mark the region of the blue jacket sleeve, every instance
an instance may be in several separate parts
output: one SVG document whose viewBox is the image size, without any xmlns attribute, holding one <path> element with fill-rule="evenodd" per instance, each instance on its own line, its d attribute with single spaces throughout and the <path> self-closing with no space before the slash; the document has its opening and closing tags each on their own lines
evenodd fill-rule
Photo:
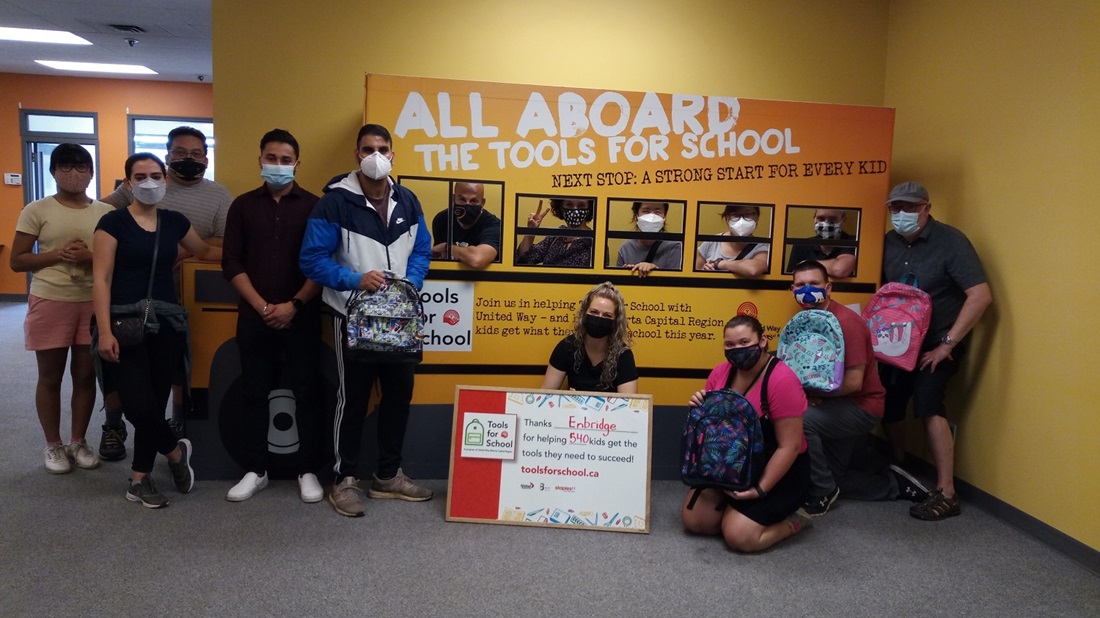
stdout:
<svg viewBox="0 0 1100 618">
<path fill-rule="evenodd" d="M 323 286 L 342 291 L 359 289 L 361 275 L 335 262 L 331 256 L 339 248 L 341 227 L 338 223 L 319 217 L 311 217 L 307 223 L 300 254 L 299 265 L 305 276 Z"/>
<path fill-rule="evenodd" d="M 432 242 L 430 233 L 427 227 L 426 220 L 422 212 L 419 217 L 417 233 L 412 253 L 409 257 L 406 276 L 418 289 L 422 289 L 425 277 L 430 266 Z"/>
</svg>

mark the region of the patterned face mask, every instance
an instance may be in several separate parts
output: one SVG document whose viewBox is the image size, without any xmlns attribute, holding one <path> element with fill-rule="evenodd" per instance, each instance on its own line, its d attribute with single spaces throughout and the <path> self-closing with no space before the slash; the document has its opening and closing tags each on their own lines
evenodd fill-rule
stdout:
<svg viewBox="0 0 1100 618">
<path fill-rule="evenodd" d="M 568 226 L 574 228 L 578 227 L 588 221 L 589 213 L 588 209 L 565 209 L 563 212 L 563 218 Z"/>
<path fill-rule="evenodd" d="M 841 223 L 837 222 L 819 221 L 815 223 L 815 232 L 821 239 L 836 239 L 840 238 L 842 232 Z"/>
</svg>

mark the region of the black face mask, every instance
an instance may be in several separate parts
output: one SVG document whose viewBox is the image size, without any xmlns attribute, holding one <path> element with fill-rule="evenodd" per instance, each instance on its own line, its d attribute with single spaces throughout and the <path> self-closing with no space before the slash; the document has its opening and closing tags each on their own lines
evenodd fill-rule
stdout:
<svg viewBox="0 0 1100 618">
<path fill-rule="evenodd" d="M 456 219 L 461 223 L 465 225 L 471 225 L 477 221 L 483 209 L 482 206 L 469 204 L 461 205 L 455 204 L 453 207 Z"/>
<path fill-rule="evenodd" d="M 616 323 L 613 319 L 590 314 L 586 314 L 582 320 L 582 325 L 589 336 L 597 339 L 601 339 L 610 335 L 613 331 Z"/>
<path fill-rule="evenodd" d="M 759 360 L 763 353 L 763 349 L 758 345 L 751 345 L 745 347 L 733 348 L 725 350 L 725 355 L 730 364 L 737 369 L 742 370 L 747 370 L 753 368 Z"/>
<path fill-rule="evenodd" d="M 169 168 L 175 172 L 179 177 L 186 180 L 190 180 L 198 178 L 204 174 L 206 167 L 202 162 L 191 159 L 174 160 L 169 164 Z"/>
</svg>

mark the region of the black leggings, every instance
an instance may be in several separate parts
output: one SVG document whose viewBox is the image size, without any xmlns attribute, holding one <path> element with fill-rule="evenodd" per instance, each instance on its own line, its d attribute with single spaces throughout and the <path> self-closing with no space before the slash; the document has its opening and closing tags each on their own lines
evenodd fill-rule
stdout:
<svg viewBox="0 0 1100 618">
<path fill-rule="evenodd" d="M 152 470 L 157 453 L 166 454 L 176 449 L 177 442 L 165 417 L 165 409 L 173 382 L 187 346 L 186 335 L 176 332 L 162 320 L 159 333 L 147 333 L 144 341 L 138 345 L 120 347 L 120 359 L 118 363 L 102 362 L 105 383 L 116 387 L 127 419 L 134 427 L 134 455 L 131 469 L 146 474 Z"/>
</svg>

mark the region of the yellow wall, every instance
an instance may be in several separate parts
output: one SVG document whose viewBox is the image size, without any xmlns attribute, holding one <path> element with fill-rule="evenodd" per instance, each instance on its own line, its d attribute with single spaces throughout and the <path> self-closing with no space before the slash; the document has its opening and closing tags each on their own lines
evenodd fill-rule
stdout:
<svg viewBox="0 0 1100 618">
<path fill-rule="evenodd" d="M 99 166 L 97 177 L 100 184 L 100 195 L 107 195 L 114 189 L 114 179 L 123 177 L 123 165 L 129 153 L 127 114 L 210 118 L 213 113 L 212 85 L 168 82 L 46 76 L 42 75 L 0 74 L 0 163 L 0 171 L 24 173 L 19 118 L 20 109 L 60 111 L 94 112 L 98 114 Z M 24 187 L 0 185 L 0 241 L 5 247 L 0 256 L 0 294 L 22 295 L 27 293 L 26 273 L 15 273 L 8 268 L 9 252 L 19 214 L 24 206 Z"/>
<path fill-rule="evenodd" d="M 957 380 L 950 407 L 959 423 L 958 476 L 1098 550 L 1100 533 L 1091 523 L 1100 508 L 1100 448 L 1096 448 L 1100 418 L 1091 408 L 1100 397 L 1089 351 L 1099 343 L 1087 312 L 1100 305 L 1096 285 L 1075 274 L 1075 266 L 1097 256 L 1093 209 L 1098 199 L 1098 119 L 1097 41 L 1098 9 L 1088 0 L 1055 3 L 806 1 L 614 0 L 532 4 L 500 0 L 397 3 L 372 0 L 302 3 L 285 0 L 258 3 L 214 1 L 215 114 L 219 141 L 219 178 L 236 193 L 258 185 L 258 137 L 276 125 L 290 130 L 302 141 L 302 183 L 315 190 L 335 173 L 353 168 L 354 135 L 362 120 L 365 72 L 477 80 L 891 106 L 898 108 L 893 179 L 920 178 L 932 189 L 936 215 L 966 231 L 983 257 L 998 303 L 980 326 L 963 380 Z"/>
<path fill-rule="evenodd" d="M 977 329 L 975 345 L 962 380 L 957 379 L 949 411 L 958 424 L 957 476 L 1096 549 L 1100 549 L 1100 529 L 1094 524 L 1100 508 L 1100 388 L 1094 355 L 1100 344 L 1093 313 L 1100 304 L 1100 288 L 1083 275 L 1084 265 L 1100 259 L 1096 208 L 1100 194 L 1100 115 L 1100 5 L 1091 0 L 1023 3 L 908 0 L 890 3 L 885 105 L 897 107 L 892 180 L 920 179 L 930 189 L 934 215 L 966 231 L 982 258 L 995 296 L 995 305 Z"/>
</svg>

